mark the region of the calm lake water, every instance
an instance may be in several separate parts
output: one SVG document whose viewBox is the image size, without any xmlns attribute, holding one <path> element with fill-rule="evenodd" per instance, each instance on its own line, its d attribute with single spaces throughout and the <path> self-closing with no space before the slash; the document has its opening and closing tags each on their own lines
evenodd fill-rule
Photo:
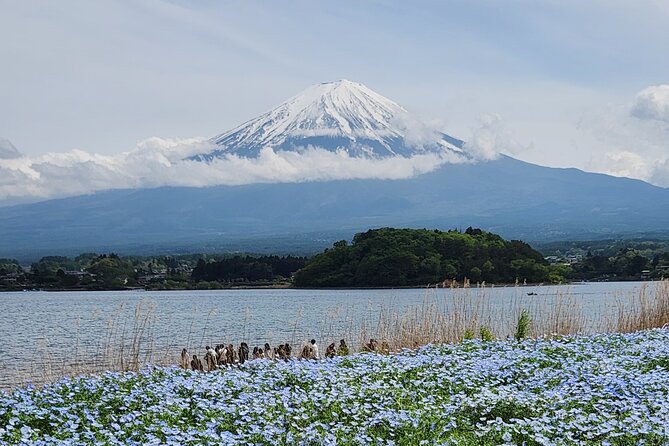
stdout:
<svg viewBox="0 0 669 446">
<path fill-rule="evenodd" d="M 249 346 L 290 342 L 296 346 L 313 337 L 318 339 L 323 351 L 327 342 L 347 336 L 353 345 L 359 341 L 361 323 L 371 330 L 378 322 L 380 314 L 394 312 L 401 314 L 414 306 L 435 305 L 447 313 L 454 302 L 467 303 L 488 314 L 491 320 L 513 317 L 512 308 L 556 308 L 561 305 L 579 309 L 589 331 L 599 329 L 604 321 L 625 310 L 640 293 L 654 294 L 655 283 L 626 282 L 575 284 L 566 286 L 506 287 L 455 289 L 308 290 L 283 289 L 149 292 L 143 291 L 103 292 L 30 292 L 0 293 L 0 307 L 4 315 L 0 320 L 0 387 L 32 377 L 47 359 L 51 363 L 65 363 L 73 358 L 99 357 L 104 354 L 105 346 L 123 339 L 126 344 L 131 343 L 133 335 L 145 327 L 142 336 L 149 341 L 155 361 L 163 352 L 178 353 L 184 346 L 196 352 L 205 344 L 249 342 Z"/>
</svg>

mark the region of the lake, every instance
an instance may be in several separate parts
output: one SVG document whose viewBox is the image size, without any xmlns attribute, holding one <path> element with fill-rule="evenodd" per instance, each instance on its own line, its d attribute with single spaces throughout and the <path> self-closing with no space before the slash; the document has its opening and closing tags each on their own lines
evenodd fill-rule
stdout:
<svg viewBox="0 0 669 446">
<path fill-rule="evenodd" d="M 74 359 L 105 357 L 110 346 L 122 344 L 128 349 L 136 339 L 142 340 L 142 352 L 151 349 L 150 361 L 165 362 L 186 347 L 196 352 L 206 344 L 248 342 L 249 346 L 289 342 L 296 346 L 313 337 L 319 341 L 322 352 L 330 341 L 347 338 L 352 347 L 358 347 L 362 330 L 371 333 L 381 317 L 391 313 L 401 315 L 429 304 L 446 313 L 467 307 L 478 320 L 491 324 L 499 336 L 508 335 L 506 327 L 512 327 L 519 308 L 527 308 L 533 311 L 564 308 L 577 309 L 582 318 L 584 331 L 601 330 L 605 323 L 633 304 L 632 299 L 642 293 L 651 294 L 655 292 L 656 283 L 626 282 L 622 283 L 593 283 L 556 286 L 499 287 L 456 289 L 299 290 L 287 289 L 188 291 L 52 292 L 24 292 L 0 293 L 0 305 L 4 317 L 0 318 L 0 387 L 25 379 L 39 379 L 37 375 L 47 361 L 51 364 L 65 364 Z"/>
</svg>

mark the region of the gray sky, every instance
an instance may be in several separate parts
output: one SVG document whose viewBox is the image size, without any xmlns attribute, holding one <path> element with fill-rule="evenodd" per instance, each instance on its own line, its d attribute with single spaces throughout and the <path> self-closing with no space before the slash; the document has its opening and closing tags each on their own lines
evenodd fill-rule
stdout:
<svg viewBox="0 0 669 446">
<path fill-rule="evenodd" d="M 669 84 L 669 2 L 660 0 L 616 1 L 535 1 L 531 0 L 393 1 L 282 2 L 232 1 L 16 1 L 0 0 L 0 134 L 28 158 L 78 150 L 101 157 L 136 149 L 138 142 L 150 137 L 173 138 L 211 137 L 267 110 L 311 84 L 344 78 L 361 82 L 456 137 L 470 139 L 490 129 L 491 116 L 505 144 L 500 150 L 525 160 L 549 166 L 574 167 L 646 179 L 656 184 L 669 185 L 669 96 L 662 85 Z"/>
</svg>

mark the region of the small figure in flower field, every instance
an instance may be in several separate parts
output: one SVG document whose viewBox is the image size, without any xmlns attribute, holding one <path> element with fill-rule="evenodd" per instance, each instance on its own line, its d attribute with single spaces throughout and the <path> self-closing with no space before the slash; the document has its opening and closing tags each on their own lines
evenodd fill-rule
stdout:
<svg viewBox="0 0 669 446">
<path fill-rule="evenodd" d="M 239 363 L 242 364 L 249 359 L 249 348 L 247 343 L 246 342 L 242 342 L 239 348 Z"/>
<path fill-rule="evenodd" d="M 340 339 L 340 344 L 337 350 L 337 355 L 340 356 L 347 356 L 349 353 L 349 349 L 344 339 Z"/>
<path fill-rule="evenodd" d="M 180 367 L 183 369 L 188 370 L 190 366 L 190 356 L 186 348 L 183 348 L 181 354 L 181 360 Z"/>
<path fill-rule="evenodd" d="M 204 371 L 202 361 L 194 354 L 191 361 L 191 369 L 194 371 L 198 371 L 202 372 Z"/>
<path fill-rule="evenodd" d="M 216 351 L 209 346 L 206 346 L 205 361 L 207 365 L 207 371 L 212 371 L 217 368 L 216 367 Z"/>
<path fill-rule="evenodd" d="M 227 361 L 227 349 L 225 345 L 224 344 L 220 344 L 216 346 L 217 364 L 218 365 L 225 365 Z"/>
<path fill-rule="evenodd" d="M 226 351 L 227 357 L 226 357 L 228 366 L 229 365 L 233 365 L 235 361 L 235 354 L 236 352 L 234 348 L 233 344 L 229 344 Z"/>
<path fill-rule="evenodd" d="M 376 352 L 378 347 L 378 341 L 372 338 L 369 343 L 365 344 L 362 349 L 363 351 L 368 352 Z"/>
<path fill-rule="evenodd" d="M 305 343 L 298 358 L 299 359 L 312 359 L 313 355 L 313 350 L 311 344 L 307 343 Z"/>
<path fill-rule="evenodd" d="M 319 349 L 318 345 L 315 340 L 316 339 L 311 339 L 310 343 L 311 343 L 312 354 L 312 358 L 310 359 L 314 359 L 316 360 L 320 359 Z"/>
<path fill-rule="evenodd" d="M 334 358 L 336 355 L 336 351 L 335 344 L 333 341 L 327 348 L 325 352 L 325 357 L 328 358 Z"/>
</svg>

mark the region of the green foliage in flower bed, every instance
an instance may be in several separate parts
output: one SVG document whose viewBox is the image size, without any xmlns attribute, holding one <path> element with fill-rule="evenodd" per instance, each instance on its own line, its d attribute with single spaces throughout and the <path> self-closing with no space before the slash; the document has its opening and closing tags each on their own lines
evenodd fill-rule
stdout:
<svg viewBox="0 0 669 446">
<path fill-rule="evenodd" d="M 116 444 L 373 445 L 498 445 L 502 444 L 551 445 L 661 445 L 669 443 L 669 330 L 657 329 L 630 334 L 615 334 L 540 340 L 466 341 L 458 345 L 427 347 L 390 356 L 363 354 L 320 361 L 253 361 L 242 367 L 205 374 L 172 368 L 148 368 L 139 373 L 109 373 L 98 377 L 69 379 L 40 388 L 27 388 L 0 395 L 0 444 Z"/>
</svg>

